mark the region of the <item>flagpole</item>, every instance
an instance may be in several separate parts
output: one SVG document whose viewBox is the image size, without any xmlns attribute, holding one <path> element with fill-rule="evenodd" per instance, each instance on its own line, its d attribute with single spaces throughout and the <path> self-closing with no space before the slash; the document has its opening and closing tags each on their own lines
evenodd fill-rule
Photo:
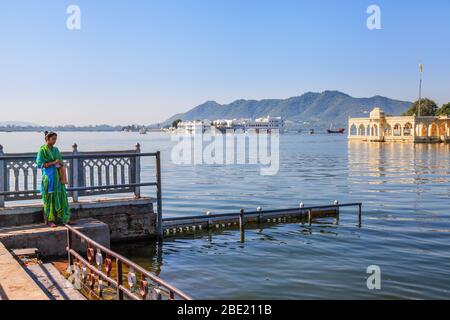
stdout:
<svg viewBox="0 0 450 320">
<path fill-rule="evenodd" d="M 422 77 L 423 65 L 421 64 L 419 65 L 420 71 L 420 76 L 419 93 L 419 103 L 418 112 L 418 116 L 420 116 L 421 112 L 421 99 L 422 83 Z"/>
</svg>

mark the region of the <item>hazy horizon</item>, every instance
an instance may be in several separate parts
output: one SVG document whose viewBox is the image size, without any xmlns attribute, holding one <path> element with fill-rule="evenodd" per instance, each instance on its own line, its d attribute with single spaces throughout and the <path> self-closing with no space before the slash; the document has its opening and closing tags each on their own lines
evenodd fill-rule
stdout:
<svg viewBox="0 0 450 320">
<path fill-rule="evenodd" d="M 67 126 L 71 125 L 80 126 L 93 126 L 100 125 L 121 126 L 134 125 L 132 124 L 139 125 L 154 125 L 162 122 L 179 113 L 184 113 L 201 104 L 210 101 L 214 101 L 222 105 L 229 104 L 237 100 L 252 100 L 259 101 L 267 99 L 288 99 L 308 93 L 303 91 L 303 93 L 293 96 L 277 98 L 246 99 L 244 98 L 237 99 L 227 102 L 222 102 L 215 100 L 206 100 L 194 106 L 192 106 L 183 111 L 171 115 L 162 121 L 149 123 L 134 122 L 126 123 L 103 123 L 99 122 L 79 124 L 75 123 L 53 124 L 40 123 L 36 123 L 31 121 L 17 121 L 13 120 L 5 121 L 0 121 L 0 125 L 7 123 L 14 125 L 14 123 L 21 123 L 25 125 L 30 124 L 38 126 Z M 354 96 L 346 92 L 339 91 L 340 92 L 351 96 L 355 98 L 371 98 L 375 96 L 359 97 Z M 390 97 L 385 97 L 394 100 L 401 100 Z M 322 93 L 317 91 L 307 91 L 309 92 Z M 337 91 L 339 90 L 324 90 L 327 91 Z"/>
<path fill-rule="evenodd" d="M 354 97 L 370 97 L 378 95 L 402 101 L 413 101 L 418 98 L 419 62 L 424 64 L 423 96 L 433 99 L 440 105 L 450 101 L 450 93 L 448 89 L 450 69 L 447 15 L 450 5 L 449 1 L 375 1 L 381 10 L 382 30 L 369 30 L 366 25 L 368 6 L 375 3 L 363 0 L 279 1 L 235 0 L 206 2 L 198 0 L 168 2 L 163 0 L 126 2 L 122 1 L 44 1 L 19 0 L 0 4 L 0 37 L 2 41 L 0 86 L 2 90 L 0 101 L 2 112 L 0 122 L 13 121 L 30 122 L 42 125 L 89 125 L 100 124 L 117 125 L 158 123 L 210 100 L 223 104 L 239 99 L 283 99 L 312 91 L 338 90 Z M 67 6 L 77 4 L 81 10 L 81 30 L 67 30 Z"/>
</svg>

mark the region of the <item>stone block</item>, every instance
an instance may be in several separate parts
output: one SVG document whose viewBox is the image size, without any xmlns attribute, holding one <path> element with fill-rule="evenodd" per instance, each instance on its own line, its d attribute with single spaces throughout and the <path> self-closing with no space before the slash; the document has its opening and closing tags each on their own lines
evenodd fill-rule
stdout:
<svg viewBox="0 0 450 320">
<path fill-rule="evenodd" d="M 59 226 L 55 228 L 51 228 L 42 223 L 38 225 L 33 225 L 4 228 L 0 229 L 0 241 L 9 249 L 37 248 L 41 257 L 63 256 L 67 254 L 66 248 L 67 246 L 67 229 L 63 226 Z M 94 219 L 80 219 L 74 227 L 81 232 L 93 240 L 109 248 L 110 244 L 110 232 L 107 224 Z M 73 248 L 81 253 L 86 252 L 87 244 L 76 237 L 72 238 Z"/>
</svg>

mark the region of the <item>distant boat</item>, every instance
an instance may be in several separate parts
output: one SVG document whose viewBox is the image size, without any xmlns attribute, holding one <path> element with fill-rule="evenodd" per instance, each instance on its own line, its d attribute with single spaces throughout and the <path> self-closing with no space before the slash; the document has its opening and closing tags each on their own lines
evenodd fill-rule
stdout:
<svg viewBox="0 0 450 320">
<path fill-rule="evenodd" d="M 144 128 L 143 128 L 139 130 L 139 133 L 142 134 L 146 134 L 147 132 L 148 131 Z"/>
<path fill-rule="evenodd" d="M 333 129 L 333 125 L 331 124 L 329 129 L 327 129 L 327 132 L 330 134 L 344 134 L 345 130 L 345 128 L 341 128 Z"/>
<path fill-rule="evenodd" d="M 333 134 L 344 134 L 345 130 L 345 128 L 340 128 L 335 130 L 329 129 L 327 131 L 328 133 Z"/>
<path fill-rule="evenodd" d="M 309 134 L 314 134 L 315 132 L 315 130 L 314 129 L 310 129 Z"/>
</svg>

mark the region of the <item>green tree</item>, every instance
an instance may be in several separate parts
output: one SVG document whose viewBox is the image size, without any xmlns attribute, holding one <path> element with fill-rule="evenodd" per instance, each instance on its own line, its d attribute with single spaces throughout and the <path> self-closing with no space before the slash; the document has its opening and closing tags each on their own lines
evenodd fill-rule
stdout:
<svg viewBox="0 0 450 320">
<path fill-rule="evenodd" d="M 424 98 L 420 100 L 420 116 L 435 116 L 438 109 L 436 102 L 432 100 L 427 98 Z M 419 100 L 415 101 L 417 102 L 414 102 L 408 111 L 407 111 L 401 115 L 405 116 L 408 116 L 419 115 Z"/>
<path fill-rule="evenodd" d="M 436 114 L 440 116 L 450 116 L 450 102 L 446 104 L 445 104 L 439 109 L 438 110 Z"/>
<path fill-rule="evenodd" d="M 172 127 L 174 128 L 178 128 L 178 124 L 183 121 L 181 119 L 177 119 L 172 122 Z"/>
</svg>

